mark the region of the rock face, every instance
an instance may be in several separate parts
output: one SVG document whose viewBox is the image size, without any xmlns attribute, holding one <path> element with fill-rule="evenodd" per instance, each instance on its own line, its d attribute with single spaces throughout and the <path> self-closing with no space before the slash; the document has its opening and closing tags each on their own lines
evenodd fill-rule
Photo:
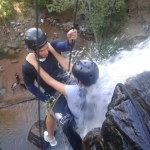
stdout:
<svg viewBox="0 0 150 150">
<path fill-rule="evenodd" d="M 91 148 L 95 148 L 95 150 L 112 150 L 110 149 L 117 150 L 149 150 L 150 148 L 150 72 L 142 72 L 144 73 L 140 74 L 133 78 L 129 78 L 126 82 L 125 84 L 117 84 L 114 91 L 111 102 L 108 107 L 108 111 L 107 112 L 105 121 L 104 121 L 101 129 L 97 132 L 93 131 L 89 132 L 85 138 L 84 139 L 84 147 L 86 150 L 90 150 Z"/>
</svg>

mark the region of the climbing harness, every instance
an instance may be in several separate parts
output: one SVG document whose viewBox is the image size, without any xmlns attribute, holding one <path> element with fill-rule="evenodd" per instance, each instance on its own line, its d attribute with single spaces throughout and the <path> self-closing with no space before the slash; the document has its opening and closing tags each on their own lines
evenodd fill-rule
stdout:
<svg viewBox="0 0 150 150">
<path fill-rule="evenodd" d="M 56 103 L 62 94 L 59 94 L 55 99 L 55 96 L 50 96 L 50 94 L 45 95 L 47 96 L 46 102 L 47 106 L 47 115 L 49 115 L 51 111 L 54 107 Z M 56 93 L 57 93 L 57 92 L 56 91 Z"/>
<path fill-rule="evenodd" d="M 70 66 L 72 57 L 72 46 L 74 42 L 72 39 L 72 43 L 70 47 L 70 51 L 69 64 L 68 68 L 69 78 L 71 74 L 70 70 Z M 78 0 L 76 0 L 76 7 L 74 17 L 73 29 L 75 29 L 76 19 L 77 12 L 78 4 Z"/>
</svg>

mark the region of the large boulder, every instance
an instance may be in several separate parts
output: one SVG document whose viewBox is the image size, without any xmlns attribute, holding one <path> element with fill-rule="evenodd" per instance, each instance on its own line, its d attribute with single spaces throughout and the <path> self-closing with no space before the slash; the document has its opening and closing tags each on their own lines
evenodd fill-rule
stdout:
<svg viewBox="0 0 150 150">
<path fill-rule="evenodd" d="M 11 44 L 13 43 L 9 43 L 6 45 L 10 48 L 16 49 L 19 48 L 19 44 L 17 43 L 15 43 Z"/>
<path fill-rule="evenodd" d="M 87 150 L 94 147 L 95 149 L 96 150 L 108 150 L 112 149 L 117 150 L 149 150 L 150 148 L 150 72 L 143 72 L 143 73 L 136 76 L 127 80 L 125 84 L 120 84 L 120 83 L 116 85 L 112 99 L 108 107 L 108 110 L 106 114 L 106 118 L 98 134 L 93 131 L 87 134 L 87 135 L 84 139 L 84 146 Z M 86 142 L 90 139 L 92 143 Z M 90 138 L 93 137 L 92 139 Z"/>
</svg>

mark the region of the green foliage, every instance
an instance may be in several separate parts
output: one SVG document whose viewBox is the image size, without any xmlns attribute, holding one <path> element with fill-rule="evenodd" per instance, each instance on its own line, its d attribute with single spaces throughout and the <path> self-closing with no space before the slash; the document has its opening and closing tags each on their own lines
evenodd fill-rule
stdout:
<svg viewBox="0 0 150 150">
<path fill-rule="evenodd" d="M 4 52 L 3 51 L 3 48 L 0 48 L 0 53 Z"/>
<path fill-rule="evenodd" d="M 114 4 L 115 1 L 113 0 L 95 0 L 93 1 L 89 1 L 89 3 L 82 3 L 82 5 L 80 5 L 79 14 L 85 14 L 86 19 L 87 21 L 88 19 L 87 24 L 88 29 L 93 31 L 93 30 L 97 32 L 101 31 L 105 29 L 109 26 L 112 30 L 117 29 L 119 25 L 118 22 L 122 22 L 123 18 L 126 18 L 122 15 L 125 14 L 125 5 L 124 0 L 121 0 L 117 1 L 115 5 Z"/>
<path fill-rule="evenodd" d="M 125 17 L 125 13 L 126 7 L 124 0 L 83 0 L 78 0 L 78 15 L 84 15 L 85 17 L 86 23 L 86 27 L 90 30 L 96 33 L 97 33 L 101 32 L 109 27 L 109 29 L 110 31 L 114 31 L 119 28 L 119 27 L 122 23 Z M 74 10 L 75 8 L 75 6 L 76 0 L 52 0 L 52 3 L 51 3 L 47 5 L 46 6 L 49 12 L 53 12 L 53 11 L 57 12 L 61 12 L 66 10 L 74 6 Z M 115 2 L 115 6 L 114 4 Z M 111 19 L 110 17 L 111 15 Z"/>
<path fill-rule="evenodd" d="M 9 18 L 14 18 L 15 14 L 14 8 L 13 5 L 13 0 L 12 1 L 10 0 L 0 0 L 0 17 L 4 25 L 6 23 Z"/>
<path fill-rule="evenodd" d="M 39 8 L 45 8 L 46 10 L 46 5 L 47 5 L 53 0 L 38 0 L 38 4 Z"/>
<path fill-rule="evenodd" d="M 21 11 L 24 15 L 25 16 L 29 15 L 28 9 L 31 8 L 35 7 L 34 6 L 34 0 L 28 0 L 24 1 L 26 0 L 23 1 L 19 0 L 22 2 L 19 2 L 20 7 Z"/>
<path fill-rule="evenodd" d="M 1 19 L 3 24 L 7 24 L 8 21 L 14 19 L 17 13 L 17 12 L 14 8 L 14 4 L 18 2 L 19 3 L 19 7 L 22 13 L 23 13 L 27 12 L 27 8 L 31 7 L 32 5 L 33 7 L 34 0 L 0 0 L 0 19 Z"/>
<path fill-rule="evenodd" d="M 75 1 L 76 0 L 52 0 L 52 3 L 46 5 L 47 8 L 49 13 L 54 11 L 57 12 L 61 12 L 66 10 L 70 8 L 74 5 Z"/>
</svg>

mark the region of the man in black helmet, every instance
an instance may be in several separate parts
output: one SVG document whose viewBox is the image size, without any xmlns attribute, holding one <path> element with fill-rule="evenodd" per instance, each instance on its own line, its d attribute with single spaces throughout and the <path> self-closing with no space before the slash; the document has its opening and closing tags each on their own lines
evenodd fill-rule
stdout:
<svg viewBox="0 0 150 150">
<path fill-rule="evenodd" d="M 40 29 L 37 30 L 36 28 L 31 28 L 25 32 L 25 42 L 29 50 L 29 51 L 35 55 L 40 66 L 50 75 L 55 79 L 58 81 L 65 82 L 67 81 L 66 74 L 63 70 L 63 69 L 58 66 L 58 63 L 56 59 L 50 51 L 50 49 L 54 49 L 60 54 L 62 52 L 71 50 L 74 46 L 74 42 L 77 38 L 77 31 L 75 30 L 70 30 L 67 34 L 67 38 L 69 39 L 64 42 L 58 41 L 53 41 L 50 43 L 48 42 L 48 38 L 46 34 Z M 55 99 L 57 99 L 57 93 L 55 89 L 46 84 L 42 79 L 37 77 L 37 72 L 31 64 L 26 61 L 25 61 L 22 66 L 23 78 L 26 86 L 29 91 L 34 95 L 44 102 L 47 100 L 47 95 L 54 96 Z M 46 124 L 48 132 L 48 138 L 50 139 L 46 140 L 51 143 L 49 144 L 54 147 L 57 143 L 54 137 L 53 138 L 55 123 L 55 117 L 53 112 L 51 112 L 50 116 L 49 114 L 46 120 Z M 59 105 L 66 105 L 65 98 L 61 96 L 58 99 L 61 99 L 61 104 Z M 42 88 L 43 88 L 44 92 L 40 91 L 35 84 L 36 80 Z M 37 37 L 38 34 L 38 39 Z"/>
<path fill-rule="evenodd" d="M 58 63 L 56 59 L 49 51 L 50 46 L 54 48 L 58 53 L 71 50 L 71 46 L 74 47 L 74 43 L 71 42 L 77 39 L 77 31 L 75 30 L 70 30 L 67 34 L 67 38 L 69 39 L 64 42 L 59 41 L 57 40 L 50 43 L 48 42 L 48 38 L 46 34 L 40 29 L 38 29 L 38 39 L 37 36 L 37 32 L 36 28 L 31 28 L 25 32 L 25 42 L 30 52 L 35 54 L 39 60 L 39 63 L 42 68 L 49 74 L 57 80 L 57 77 L 59 80 L 63 79 L 63 78 L 62 74 L 61 76 L 58 74 L 64 73 L 62 69 L 58 66 Z M 34 81 L 37 80 L 37 73 L 31 65 L 26 61 L 25 61 L 22 66 L 22 70 L 25 84 L 30 92 L 37 97 L 42 101 L 45 101 L 46 99 L 46 95 L 42 92 L 38 93 L 38 88 L 35 86 Z M 40 86 L 44 89 L 45 93 L 53 94 L 56 92 L 53 88 L 48 86 L 44 81 L 40 79 Z M 37 39 L 38 41 L 38 51 L 37 48 Z"/>
</svg>

